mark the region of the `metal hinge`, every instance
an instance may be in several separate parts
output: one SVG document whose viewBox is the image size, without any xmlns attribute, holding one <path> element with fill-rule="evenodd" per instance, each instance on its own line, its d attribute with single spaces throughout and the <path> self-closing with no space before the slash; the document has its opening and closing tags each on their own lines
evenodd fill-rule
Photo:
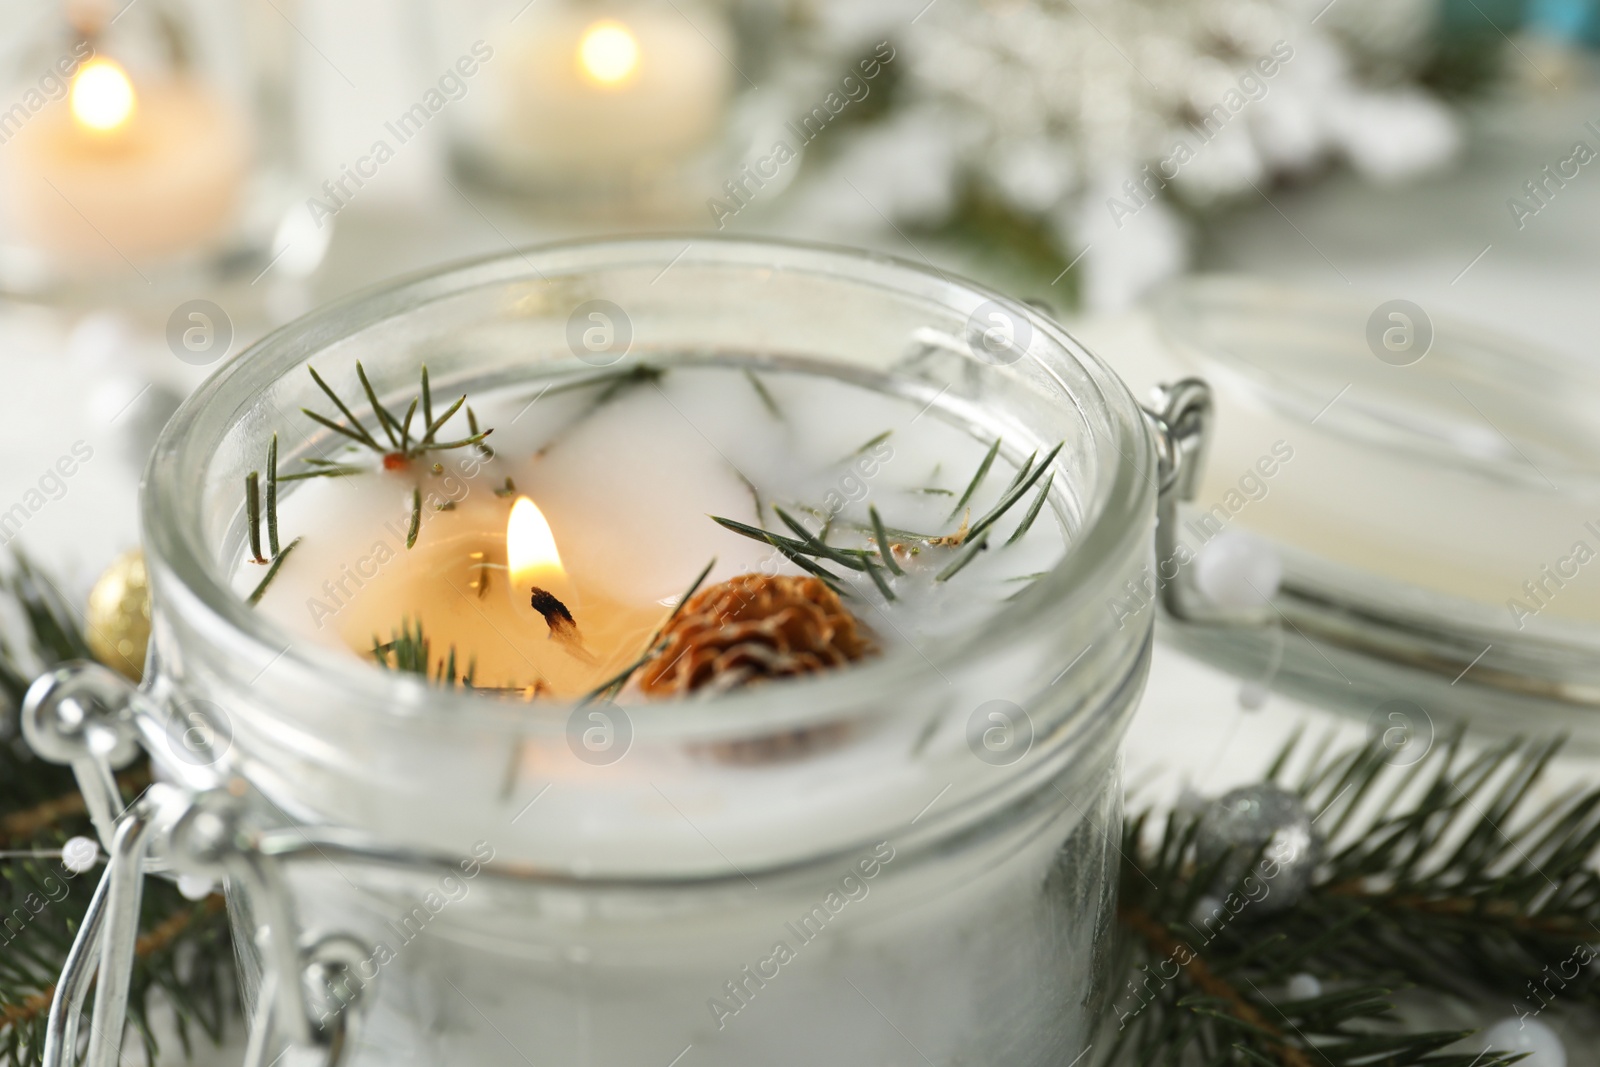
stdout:
<svg viewBox="0 0 1600 1067">
<path fill-rule="evenodd" d="M 362 984 L 339 980 L 371 953 L 355 939 L 340 934 L 302 944 L 280 857 L 259 847 L 241 781 L 197 792 L 157 782 L 123 811 L 112 772 L 136 758 L 142 734 L 133 686 L 107 668 L 88 662 L 66 664 L 39 678 L 27 692 L 21 721 L 26 740 L 43 759 L 72 766 L 109 859 L 69 953 L 50 1005 L 42 1060 L 44 1067 L 70 1067 L 77 1062 L 80 1018 L 91 986 L 96 988 L 85 1067 L 117 1067 L 124 1033 L 145 875 L 166 872 L 224 879 L 247 896 L 258 923 L 256 937 L 265 964 L 245 1055 L 245 1067 L 263 1067 L 292 1050 L 305 1053 L 294 1061 L 337 1067 L 349 1046 Z"/>
</svg>

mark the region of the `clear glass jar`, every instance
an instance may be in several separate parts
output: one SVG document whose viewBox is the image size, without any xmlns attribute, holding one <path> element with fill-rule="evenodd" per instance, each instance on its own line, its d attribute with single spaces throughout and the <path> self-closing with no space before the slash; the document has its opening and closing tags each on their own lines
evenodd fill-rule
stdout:
<svg viewBox="0 0 1600 1067">
<path fill-rule="evenodd" d="M 1129 344 L 1119 368 L 1134 384 L 1199 373 L 1213 386 L 1217 417 L 1202 483 L 1177 524 L 1189 559 L 1245 530 L 1280 561 L 1282 580 L 1269 606 L 1221 625 L 1206 612 L 1170 612 L 1162 631 L 1177 646 L 1226 670 L 1366 720 L 1373 733 L 1419 757 L 1451 721 L 1494 735 L 1561 732 L 1589 751 L 1600 745 L 1600 580 L 1588 565 L 1600 546 L 1594 515 L 1600 489 L 1596 426 L 1587 402 L 1600 386 L 1595 369 L 1532 344 L 1383 295 L 1293 285 L 1265 278 L 1219 275 L 1188 278 L 1161 292 L 1151 308 L 1157 337 Z"/>
<path fill-rule="evenodd" d="M 1090 1044 L 1114 911 L 1120 827 L 1120 740 L 1143 683 L 1151 644 L 1149 613 L 1131 624 L 1107 608 L 1116 591 L 1152 564 L 1158 476 L 1156 434 L 1119 379 L 1056 325 L 973 285 L 887 258 L 809 247 L 695 238 L 561 246 L 476 262 L 370 292 L 301 319 L 232 360 L 192 397 L 168 426 L 147 471 L 142 520 L 154 605 L 151 657 L 140 709 L 168 732 L 151 743 L 163 775 L 199 789 L 231 780 L 267 822 L 293 829 L 277 837 L 299 930 L 352 935 L 368 950 L 351 970 L 361 1023 L 348 1063 L 731 1064 L 1066 1064 Z M 239 485 L 276 430 L 287 458 L 306 446 L 288 413 L 317 400 L 305 363 L 362 360 L 380 396 L 410 388 L 424 360 L 439 392 L 531 381 L 571 361 L 568 316 L 592 298 L 627 307 L 637 353 L 663 365 L 711 352 L 811 359 L 844 378 L 876 379 L 927 403 L 929 415 L 997 434 L 1018 451 L 1063 439 L 1052 503 L 1069 537 L 1062 561 L 983 624 L 845 671 L 699 701 L 610 709 L 629 738 L 625 757 L 602 765 L 578 758 L 572 735 L 593 724 L 593 708 L 501 702 L 432 687 L 296 641 L 232 592 L 229 575 L 245 540 Z M 998 365 L 969 344 L 974 321 L 996 306 L 1029 324 L 1026 358 Z M 717 759 L 729 744 L 758 751 L 813 730 L 833 741 L 764 763 Z M 264 902 L 229 885 L 244 947 Z M 215 733 L 202 760 L 185 734 L 200 719 Z"/>
</svg>

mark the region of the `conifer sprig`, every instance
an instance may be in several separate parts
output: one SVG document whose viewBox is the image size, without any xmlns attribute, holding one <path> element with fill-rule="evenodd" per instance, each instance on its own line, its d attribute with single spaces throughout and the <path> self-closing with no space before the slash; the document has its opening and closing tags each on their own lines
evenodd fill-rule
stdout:
<svg viewBox="0 0 1600 1067">
<path fill-rule="evenodd" d="M 1491 1018 L 1503 1013 L 1506 997 L 1526 1012 L 1600 1010 L 1600 976 L 1570 963 L 1600 936 L 1600 875 L 1590 865 L 1600 845 L 1600 789 L 1565 795 L 1538 807 L 1529 798 L 1560 744 L 1516 740 L 1473 753 L 1458 733 L 1409 767 L 1392 766 L 1383 736 L 1346 752 L 1290 741 L 1267 776 L 1299 793 L 1326 837 L 1314 883 L 1293 906 L 1279 910 L 1246 905 L 1221 926 L 1196 920 L 1202 898 L 1229 891 L 1215 881 L 1224 861 L 1199 862 L 1196 815 L 1143 813 L 1126 824 L 1119 915 L 1123 934 L 1102 1064 L 1250 1063 L 1292 1067 L 1500 1067 L 1515 1059 L 1463 1041 L 1471 1032 L 1415 1030 L 1404 1025 L 1394 999 L 1400 989 L 1475 1006 Z M 1289 978 L 1309 974 L 1322 988 L 1315 996 L 1289 994 Z"/>
</svg>

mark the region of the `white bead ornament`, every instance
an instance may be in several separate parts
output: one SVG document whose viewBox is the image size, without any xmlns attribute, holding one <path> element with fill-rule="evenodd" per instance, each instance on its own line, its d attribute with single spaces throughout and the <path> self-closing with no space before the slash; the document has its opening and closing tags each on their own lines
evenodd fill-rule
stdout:
<svg viewBox="0 0 1600 1067">
<path fill-rule="evenodd" d="M 1289 998 L 1296 1001 L 1313 999 L 1322 996 L 1323 988 L 1319 979 L 1308 973 L 1299 973 L 1289 977 L 1286 990 Z"/>
<path fill-rule="evenodd" d="M 73 874 L 83 874 L 93 868 L 99 860 L 100 852 L 99 845 L 94 839 L 84 836 L 74 836 L 65 842 L 61 851 L 62 865 Z"/>
<path fill-rule="evenodd" d="M 205 899 L 214 891 L 215 882 L 210 876 L 190 874 L 183 874 L 178 877 L 177 887 L 181 895 L 190 901 L 199 901 Z"/>
<path fill-rule="evenodd" d="M 1196 584 L 1202 594 L 1216 605 L 1225 608 L 1251 608 L 1263 606 L 1280 589 L 1283 573 L 1282 562 L 1274 547 L 1263 539 L 1240 530 L 1230 529 L 1220 533 L 1201 548 L 1194 563 Z"/>
<path fill-rule="evenodd" d="M 1563 1041 L 1549 1025 L 1531 1016 L 1505 1018 L 1495 1023 L 1479 1036 L 1485 1049 L 1505 1053 L 1526 1053 L 1527 1057 L 1519 1061 L 1519 1067 L 1566 1067 L 1568 1061 Z"/>
</svg>

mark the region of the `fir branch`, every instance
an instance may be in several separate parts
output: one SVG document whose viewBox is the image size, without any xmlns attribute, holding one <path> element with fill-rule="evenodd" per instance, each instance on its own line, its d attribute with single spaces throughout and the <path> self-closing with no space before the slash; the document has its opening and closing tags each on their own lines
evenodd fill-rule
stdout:
<svg viewBox="0 0 1600 1067">
<path fill-rule="evenodd" d="M 431 642 L 425 635 L 423 625 L 419 617 L 414 623 L 403 619 L 398 629 L 393 631 L 390 642 L 382 642 L 374 634 L 372 653 L 375 662 L 380 668 L 398 673 L 413 674 L 434 685 L 446 688 L 455 688 L 458 684 L 465 689 L 474 689 L 476 662 L 472 660 L 464 673 L 458 673 L 457 650 L 452 643 L 446 656 L 435 666 L 431 654 Z"/>
<path fill-rule="evenodd" d="M 420 488 L 415 486 L 412 492 L 409 524 L 405 543 L 408 550 L 412 549 L 415 545 L 419 535 L 422 516 L 422 498 Z"/>
<path fill-rule="evenodd" d="M 397 417 L 382 404 L 361 362 L 356 361 L 356 373 L 361 389 L 387 443 L 380 442 L 356 416 L 351 408 L 326 382 L 312 366 L 307 368 L 316 383 L 347 422 L 343 424 L 307 408 L 302 408 L 303 413 L 320 425 L 384 457 L 386 466 L 400 466 L 429 452 L 480 445 L 494 431 L 478 429 L 475 416 L 468 407 L 469 436 L 448 442 L 437 441 L 437 434 L 468 401 L 465 393 L 436 418 L 432 413 L 432 389 L 426 365 L 422 365 L 420 391 L 411 401 L 403 418 Z M 333 464 L 323 460 L 318 471 L 287 476 L 293 478 L 341 476 L 361 470 L 357 465 L 345 463 Z M 414 437 L 410 428 L 420 407 L 423 417 L 422 433 Z"/>
<path fill-rule="evenodd" d="M 1446 1051 L 1469 1032 L 1408 1030 L 1399 1019 L 1392 991 L 1403 988 L 1469 1005 L 1508 995 L 1531 1011 L 1600 1009 L 1600 977 L 1575 962 L 1600 930 L 1600 874 L 1588 866 L 1600 845 L 1600 788 L 1567 795 L 1535 808 L 1529 799 L 1559 745 L 1515 740 L 1472 754 L 1458 733 L 1409 767 L 1393 767 L 1382 737 L 1345 752 L 1295 737 L 1274 762 L 1268 779 L 1285 783 L 1292 763 L 1303 763 L 1292 784 L 1327 835 L 1315 879 L 1305 894 L 1277 911 L 1242 902 L 1231 922 L 1201 927 L 1193 918 L 1201 896 L 1228 891 L 1216 881 L 1226 857 L 1202 867 L 1195 856 L 1196 816 L 1173 813 L 1156 839 L 1149 813 L 1131 819 L 1124 835 L 1120 919 L 1127 934 L 1118 953 L 1132 1003 L 1125 996 L 1117 1011 L 1117 1034 L 1104 1064 L 1207 1063 L 1224 1051 L 1247 1062 L 1289 1067 L 1321 1066 L 1462 1067 L 1508 1064 L 1513 1058 L 1497 1053 L 1476 1057 Z M 1310 974 L 1325 984 L 1322 996 L 1295 1000 L 1282 991 L 1295 974 Z M 1136 989 L 1135 972 L 1148 976 Z"/>
<path fill-rule="evenodd" d="M 349 423 L 348 427 L 341 426 L 303 407 L 304 413 L 331 429 L 346 435 L 379 453 L 385 451 L 339 396 L 321 377 L 312 366 L 308 365 L 308 369 L 314 381 Z"/>
<path fill-rule="evenodd" d="M 237 1007 L 228 921 L 219 896 L 199 905 L 183 899 L 172 881 L 147 878 L 129 1000 L 129 1028 L 145 1046 L 146 1062 L 155 1062 L 156 1047 L 149 1020 L 156 992 L 174 1009 L 180 1043 L 189 1048 L 195 1028 L 218 1040 Z M 0 1067 L 36 1067 L 41 1056 L 46 1015 L 56 979 L 92 896 L 94 877 L 61 878 L 36 856 L 0 856 L 0 880 L 19 902 L 32 893 L 49 903 L 19 924 L 8 920 L 4 950 L 0 952 Z M 56 582 L 21 556 L 14 556 L 10 567 L 0 570 L 0 598 L 14 605 L 24 625 L 0 641 L 0 736 L 15 736 L 22 693 L 35 676 L 68 660 L 89 658 L 89 650 L 75 615 L 57 591 Z M 58 850 L 70 836 L 94 833 L 70 769 L 33 758 L 16 745 L 0 745 L 0 833 L 7 847 L 25 852 Z M 142 761 L 116 777 L 125 803 L 151 781 L 147 762 Z"/>
<path fill-rule="evenodd" d="M 86 801 L 80 793 L 73 791 L 39 803 L 29 808 L 0 815 L 0 846 L 12 846 L 58 825 L 67 819 L 87 815 Z M 136 794 L 150 784 L 151 779 L 148 770 L 140 769 L 116 775 L 115 779 L 120 790 L 126 794 Z"/>
</svg>

